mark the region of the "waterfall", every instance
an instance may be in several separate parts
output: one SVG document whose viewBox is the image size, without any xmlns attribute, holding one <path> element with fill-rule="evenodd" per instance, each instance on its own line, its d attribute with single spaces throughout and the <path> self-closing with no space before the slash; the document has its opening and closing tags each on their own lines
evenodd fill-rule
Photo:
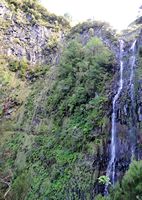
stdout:
<svg viewBox="0 0 142 200">
<path fill-rule="evenodd" d="M 109 164 L 108 164 L 106 176 L 109 177 L 113 185 L 114 185 L 115 179 L 115 166 L 116 150 L 116 113 L 117 109 L 116 108 L 116 104 L 122 90 L 123 86 L 123 59 L 122 61 L 123 55 L 123 50 L 124 52 L 123 48 L 124 44 L 123 40 L 120 40 L 120 73 L 119 71 L 120 75 L 119 84 L 118 90 L 115 96 L 114 95 L 113 103 L 112 112 L 113 110 L 112 115 L 112 121 L 111 136 L 111 140 L 110 157 Z M 105 189 L 105 194 L 108 194 L 108 184 L 106 184 Z"/>
<path fill-rule="evenodd" d="M 131 54 L 130 61 L 131 70 L 130 77 L 130 92 L 131 106 L 130 121 L 131 119 L 130 129 L 129 131 L 131 143 L 131 149 L 132 159 L 133 159 L 135 152 L 135 144 L 136 128 L 136 124 L 135 109 L 135 98 L 134 83 L 134 69 L 136 58 L 135 54 L 135 50 L 136 40 L 132 43 L 132 45 L 130 49 L 132 56 Z"/>
</svg>

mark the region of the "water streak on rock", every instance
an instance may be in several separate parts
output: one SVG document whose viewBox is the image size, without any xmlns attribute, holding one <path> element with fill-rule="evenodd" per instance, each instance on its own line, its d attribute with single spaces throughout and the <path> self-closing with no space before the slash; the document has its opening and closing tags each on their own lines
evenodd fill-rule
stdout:
<svg viewBox="0 0 142 200">
<path fill-rule="evenodd" d="M 111 136 L 111 140 L 110 157 L 109 164 L 108 164 L 106 176 L 108 176 L 110 179 L 112 184 L 116 183 L 115 182 L 115 166 L 116 162 L 115 164 L 116 156 L 116 116 L 117 112 L 116 114 L 117 109 L 116 108 L 117 100 L 119 99 L 121 92 L 123 88 L 123 67 L 124 69 L 123 64 L 123 53 L 124 49 L 123 51 L 124 44 L 123 40 L 120 40 L 120 74 L 119 85 L 118 90 L 115 96 L 114 95 L 113 104 L 112 121 Z M 109 193 L 108 192 L 108 184 L 106 184 L 105 189 L 105 194 Z"/>
</svg>

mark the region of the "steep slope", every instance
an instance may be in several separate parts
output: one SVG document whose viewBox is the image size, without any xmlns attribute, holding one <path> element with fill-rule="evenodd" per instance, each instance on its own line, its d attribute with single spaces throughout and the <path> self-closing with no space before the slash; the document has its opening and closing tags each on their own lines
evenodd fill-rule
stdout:
<svg viewBox="0 0 142 200">
<path fill-rule="evenodd" d="M 125 174 L 120 183 L 117 183 L 113 189 L 114 190 L 111 190 L 109 195 L 104 197 L 102 195 L 98 195 L 96 198 L 96 200 L 123 200 L 132 200 L 141 199 L 142 197 L 142 180 L 141 182 L 142 174 L 142 162 L 141 160 L 139 161 L 133 161 L 133 162 L 130 166 L 128 171 Z"/>
<path fill-rule="evenodd" d="M 9 114 L 9 107 L 16 105 L 17 109 L 21 103 L 23 103 L 26 97 L 26 90 L 21 87 L 30 88 L 30 84 L 39 78 L 44 76 L 50 68 L 53 65 L 58 62 L 60 54 L 59 49 L 59 41 L 62 40 L 62 37 L 69 28 L 69 24 L 63 17 L 59 17 L 53 14 L 51 14 L 45 9 L 36 1 L 18 1 L 2 0 L 0 3 L 0 26 L 1 30 L 0 37 L 0 58 L 1 66 L 0 64 L 1 78 L 1 110 L 0 115 L 9 115 L 13 112 L 12 108 Z M 21 96 L 23 96 L 21 102 L 17 99 Z M 17 92 L 20 93 L 18 98 Z M 25 91 L 25 95 L 23 95 L 24 91 Z"/>
<path fill-rule="evenodd" d="M 0 53 L 9 56 L 15 56 L 20 59 L 24 58 L 28 60 L 33 63 L 39 63 L 37 64 L 44 63 L 48 64 L 56 62 L 57 52 L 58 46 L 58 42 L 62 37 L 68 28 L 70 27 L 68 22 L 64 18 L 51 14 L 39 4 L 35 1 L 26 1 L 2 0 L 0 4 L 0 15 L 1 37 L 1 42 Z"/>
<path fill-rule="evenodd" d="M 3 149 L 3 145 L 5 145 L 6 141 L 13 146 L 18 134 L 15 130 L 20 129 L 20 122 L 23 117 L 25 106 L 26 98 L 34 91 L 42 89 L 47 84 L 49 88 L 53 81 L 52 80 L 56 75 L 56 70 L 53 66 L 58 62 L 60 54 L 59 49 L 59 42 L 62 38 L 62 37 L 69 28 L 69 23 L 63 18 L 50 13 L 35 1 L 8 1 L 2 0 L 0 3 L 0 26 L 1 30 L 0 37 L 0 95 L 0 133 L 1 139 L 0 144 L 1 148 L 0 161 L 0 189 L 1 187 L 0 199 L 10 198 L 12 197 L 4 197 L 4 194 L 9 186 L 16 169 L 16 166 L 12 169 L 6 161 L 5 163 L 5 158 L 11 157 L 11 159 L 15 159 L 14 157 L 19 155 L 21 159 L 21 166 L 24 166 L 25 159 L 25 155 L 19 153 L 21 145 L 17 146 L 17 151 L 13 151 L 10 146 L 9 152 L 7 155 L 7 147 Z M 30 148 L 33 140 L 33 135 L 29 136 L 26 132 L 21 131 L 20 134 L 25 142 L 25 147 Z M 36 103 L 32 106 L 36 106 Z M 14 138 L 13 143 L 12 138 Z M 10 155 L 13 155 L 13 158 Z"/>
<path fill-rule="evenodd" d="M 98 193 L 104 193 L 105 184 L 113 180 L 105 176 L 110 158 L 112 117 L 112 103 L 119 87 L 119 62 L 120 56 L 118 39 L 114 30 L 112 30 L 108 24 L 101 22 L 86 22 L 73 27 L 69 32 L 69 23 L 63 18 L 52 15 L 44 9 L 35 1 L 28 1 L 2 0 L 0 4 L 1 14 L 1 60 L 0 64 L 1 78 L 1 125 L 0 132 L 1 136 L 0 147 L 0 199 L 15 200 L 41 200 L 45 199 L 54 200 L 91 200 L 95 199 Z M 128 167 L 132 159 L 131 145 L 133 141 L 130 135 L 130 131 L 133 119 L 135 119 L 135 126 L 136 130 L 134 135 L 135 141 L 134 157 L 141 159 L 142 155 L 141 144 L 141 73 L 141 47 L 142 43 L 141 32 L 141 27 L 140 22 L 132 30 L 126 31 L 121 37 L 125 42 L 123 55 L 124 69 L 123 80 L 124 78 L 124 86 L 120 95 L 116 102 L 116 113 L 115 122 L 117 129 L 117 150 L 115 162 L 116 174 L 115 180 L 121 179 Z M 123 197 L 124 187 L 129 191 L 129 172 L 128 177 L 124 178 L 124 182 L 118 186 L 113 191 L 119 191 L 117 198 L 112 192 L 110 196 L 104 198 L 100 196 L 98 199 L 119 199 Z M 131 94 L 132 82 L 135 89 L 134 102 L 133 107 Z M 134 191 L 133 196 L 127 195 L 128 197 L 137 198 L 137 192 Z M 137 176 L 133 175 L 133 176 L 140 186 L 141 183 Z M 139 169 L 140 177 L 141 162 L 135 165 Z M 131 49 L 133 42 L 135 44 L 134 52 Z M 131 76 L 133 68 L 134 76 Z M 135 58 L 134 63 L 131 58 Z M 135 170 L 135 166 L 131 168 Z"/>
<path fill-rule="evenodd" d="M 65 199 L 68 192 L 69 198 L 76 196 L 84 195 L 88 198 L 94 195 L 94 185 L 97 178 L 105 168 L 104 166 L 100 170 L 101 164 L 98 157 L 103 157 L 104 150 L 102 145 L 106 139 L 107 112 L 102 109 L 108 105 L 107 88 L 104 83 L 109 85 L 112 74 L 112 69 L 114 58 L 109 49 L 97 38 L 93 38 L 84 46 L 78 41 L 74 40 L 68 44 L 62 56 L 59 66 L 58 77 L 53 86 L 53 89 L 48 87 L 49 82 L 47 78 L 44 82 L 44 87 L 36 82 L 25 103 L 23 116 L 20 116 L 20 123 L 18 120 L 18 126 L 20 126 L 13 136 L 13 139 L 6 144 L 4 148 L 8 148 L 10 152 L 9 157 L 5 163 L 10 163 L 7 170 L 14 170 L 16 176 L 12 178 L 12 188 L 8 195 L 12 199 L 20 199 L 24 198 L 31 199 L 42 199 L 47 196 L 50 199 Z M 27 174 L 31 179 L 31 183 L 24 182 L 23 179 L 27 182 Z M 96 157 L 98 164 L 93 165 L 94 157 Z M 29 140 L 31 148 L 24 143 Z M 13 157 L 15 161 L 11 163 Z M 5 164 L 2 168 L 6 169 Z M 28 186 L 28 192 L 25 191 Z M 23 195 L 21 198 L 21 191 Z M 17 167 L 17 172 L 15 171 Z M 92 181 L 92 176 L 94 177 Z"/>
<path fill-rule="evenodd" d="M 83 194 L 86 198 L 93 197 L 97 189 L 96 185 L 97 177 L 104 173 L 106 166 L 106 162 L 102 165 L 100 159 L 104 158 L 105 148 L 104 144 L 106 140 L 108 131 L 107 122 L 108 111 L 102 108 L 108 107 L 110 99 L 107 93 L 114 69 L 115 60 L 112 52 L 103 43 L 99 38 L 93 38 L 91 34 L 83 45 L 80 41 L 81 37 L 77 39 L 69 39 L 65 46 L 59 66 L 50 68 L 46 75 L 37 80 L 29 86 L 30 90 L 27 98 L 20 107 L 20 111 L 12 118 L 10 117 L 10 124 L 15 124 L 11 132 L 12 137 L 1 147 L 3 153 L 1 159 L 2 160 L 1 173 L 2 180 L 6 180 L 7 176 L 10 183 L 10 189 L 5 190 L 5 195 L 7 199 L 41 199 L 45 198 L 54 199 L 65 199 L 68 192 L 69 198 L 75 197 L 80 199 Z M 103 24 L 92 23 L 92 27 L 100 29 L 103 27 Z M 6 189 L 8 185 L 2 183 L 2 187 Z M 14 68 L 18 64 L 14 62 L 11 66 Z M 9 130 L 3 130 L 1 131 L 8 134 Z M 16 119 L 16 124 L 11 119 Z M 3 124 L 7 123 L 3 121 Z"/>
</svg>

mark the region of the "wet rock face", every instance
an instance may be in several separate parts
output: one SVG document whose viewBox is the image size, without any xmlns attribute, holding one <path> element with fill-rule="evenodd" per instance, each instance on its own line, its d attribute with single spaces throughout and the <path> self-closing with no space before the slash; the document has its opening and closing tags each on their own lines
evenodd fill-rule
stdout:
<svg viewBox="0 0 142 200">
<path fill-rule="evenodd" d="M 21 11 L 19 11 L 15 13 L 12 11 L 11 12 L 10 8 L 6 5 L 2 3 L 0 5 L 0 23 L 2 26 L 1 39 L 2 45 L 0 48 L 0 53 L 5 55 L 18 57 L 20 59 L 25 58 L 34 64 L 37 63 L 48 63 L 48 64 L 56 62 L 58 47 L 58 43 L 59 41 L 62 37 L 63 31 L 60 30 L 58 31 L 55 30 L 55 27 L 48 27 L 40 25 L 36 22 L 32 22 L 32 16 L 25 13 Z"/>
<path fill-rule="evenodd" d="M 129 54 L 127 48 L 125 48 L 125 50 L 127 57 L 124 57 L 124 68 L 123 79 L 124 83 L 122 92 L 120 97 L 118 101 L 116 106 L 117 108 L 117 117 L 116 122 L 117 120 L 116 128 L 117 126 L 117 145 L 116 164 L 116 174 L 117 178 L 121 177 L 126 170 L 127 170 L 131 161 L 132 154 L 131 149 L 131 143 L 130 132 L 132 128 L 132 106 L 131 97 L 130 92 L 131 94 L 130 87 L 130 80 L 131 70 L 131 66 L 129 62 Z M 134 135 L 136 134 L 134 133 L 133 133 Z"/>
<path fill-rule="evenodd" d="M 135 159 L 142 159 L 142 84 L 141 69 L 142 67 L 140 63 L 138 62 L 139 58 L 139 48 L 142 44 L 142 39 L 140 34 L 135 46 L 135 55 L 136 59 L 134 65 L 134 74 L 133 79 L 131 85 L 131 73 L 132 57 L 131 46 L 133 41 L 129 42 L 125 42 L 125 45 L 123 59 L 124 66 L 123 79 L 124 82 L 122 91 L 120 96 L 116 104 L 117 115 L 116 116 L 116 132 L 117 136 L 116 153 L 116 161 L 115 159 L 116 167 L 116 180 L 121 179 L 125 172 L 129 167 L 131 161 L 135 156 Z M 117 91 L 119 77 L 116 77 L 116 80 L 115 85 L 113 90 L 113 94 L 116 94 L 116 89 Z M 108 153 L 109 151 L 110 153 L 110 146 L 108 142 Z M 132 92 L 132 83 L 134 87 L 133 95 Z M 108 158 L 109 156 L 109 152 L 108 154 Z"/>
<path fill-rule="evenodd" d="M 142 77 L 141 73 L 142 65 L 139 61 L 140 57 L 139 52 L 142 45 L 142 35 L 140 30 L 135 47 L 135 56 L 136 58 L 134 66 L 134 77 L 132 81 L 134 86 L 133 99 L 132 101 L 132 94 L 130 80 L 131 75 L 132 53 L 131 46 L 134 41 L 128 41 L 130 42 L 125 41 L 123 56 L 124 69 L 123 76 L 123 88 L 119 98 L 116 104 L 116 133 L 117 137 L 116 146 L 116 153 L 115 166 L 116 170 L 115 181 L 120 180 L 128 168 L 133 158 L 138 159 L 142 159 Z M 109 44 L 110 48 L 116 53 L 118 64 L 118 71 L 116 67 L 116 71 L 112 85 L 112 92 L 109 93 L 110 102 L 111 104 L 109 109 L 108 116 L 110 118 L 110 122 L 109 127 L 105 132 L 108 133 L 108 137 L 104 143 L 102 148 L 98 150 L 98 153 L 97 153 L 93 163 L 94 169 L 97 169 L 98 177 L 106 174 L 106 170 L 110 159 L 111 143 L 111 127 L 112 105 L 113 99 L 116 93 L 119 86 L 119 71 L 118 73 L 119 67 L 119 47 L 115 52 L 115 46 L 110 40 Z M 96 193 L 100 192 L 104 193 L 104 187 L 100 187 L 98 183 L 94 187 Z M 104 37 L 103 39 L 105 42 L 106 40 Z"/>
<path fill-rule="evenodd" d="M 131 78 L 132 51 L 131 47 L 134 40 L 129 41 L 125 41 L 123 56 L 124 67 L 123 78 L 124 83 L 122 91 L 116 105 L 117 114 L 116 115 L 116 133 L 117 137 L 116 148 L 116 154 L 115 165 L 116 171 L 115 180 L 120 180 L 128 168 L 133 158 L 137 159 L 142 159 L 142 70 L 142 62 L 139 62 L 140 58 L 142 60 L 141 50 L 140 49 L 142 45 L 142 30 L 140 30 L 135 47 L 135 57 L 136 57 L 134 65 L 134 74 L 133 79 L 130 85 L 131 80 L 130 76 Z M 119 57 L 119 47 L 118 43 L 113 43 L 111 39 L 106 37 L 102 32 L 98 30 L 94 30 L 94 35 L 102 38 L 102 39 L 110 48 L 115 53 L 118 65 L 115 69 L 114 81 L 112 83 L 112 91 L 108 94 L 111 104 L 109 109 L 108 107 L 108 116 L 110 120 L 109 128 L 105 131 L 108 133 L 108 137 L 103 144 L 101 149 L 99 149 L 94 159 L 93 165 L 98 174 L 97 175 L 98 177 L 106 174 L 106 170 L 110 159 L 111 143 L 111 127 L 112 105 L 113 99 L 116 93 L 119 86 L 119 66 L 120 62 Z M 104 187 L 100 186 L 97 182 L 94 188 L 95 193 L 104 192 Z M 90 36 L 87 31 L 82 33 L 82 42 L 87 41 Z M 132 97 L 132 84 L 134 85 L 133 100 Z"/>
</svg>

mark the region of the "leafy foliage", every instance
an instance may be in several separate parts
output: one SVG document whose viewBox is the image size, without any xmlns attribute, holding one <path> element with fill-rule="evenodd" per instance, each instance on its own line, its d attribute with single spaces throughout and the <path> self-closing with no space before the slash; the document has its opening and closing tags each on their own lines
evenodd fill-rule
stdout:
<svg viewBox="0 0 142 200">
<path fill-rule="evenodd" d="M 109 177 L 105 176 L 100 176 L 98 179 L 98 180 L 100 184 L 105 184 L 103 185 L 107 184 L 107 185 L 111 184 Z"/>
<path fill-rule="evenodd" d="M 141 200 L 142 198 L 142 161 L 133 161 L 129 169 L 124 176 L 122 180 L 119 184 L 118 182 L 115 187 L 111 189 L 110 194 L 108 197 L 103 197 L 100 195 L 98 195 L 97 200 Z"/>
<path fill-rule="evenodd" d="M 29 174 L 27 174 L 25 173 L 27 172 L 23 173 L 20 175 L 15 179 L 11 189 L 11 200 L 24 200 L 26 196 L 30 186 L 30 180 L 31 182 Z"/>
<path fill-rule="evenodd" d="M 25 79 L 33 81 L 34 80 L 41 77 L 46 74 L 49 69 L 49 65 L 38 65 L 32 66 L 26 59 L 20 60 L 18 60 L 14 58 L 9 57 L 7 58 L 8 66 L 9 70 L 13 72 L 17 73 L 18 77 L 23 79 L 24 81 Z"/>
<path fill-rule="evenodd" d="M 137 199 L 141 200 L 142 198 L 142 165 L 142 161 L 137 161 L 139 162 L 134 161 L 133 162 L 130 166 L 130 169 L 126 173 L 121 183 L 119 184 L 118 184 L 110 196 L 112 199 L 117 200 L 124 200 L 122 199 L 129 200 L 137 200 Z"/>
<path fill-rule="evenodd" d="M 90 199 L 94 196 L 93 187 L 94 183 L 97 179 L 97 175 L 93 172 L 92 163 L 89 159 L 94 157 L 97 153 L 97 147 L 102 148 L 102 142 L 106 136 L 105 128 L 107 123 L 107 114 L 104 108 L 109 102 L 106 94 L 107 84 L 110 84 L 114 59 L 113 55 L 107 47 L 97 38 L 91 38 L 89 42 L 84 46 L 78 41 L 74 40 L 68 43 L 64 50 L 58 67 L 59 71 L 58 77 L 53 87 L 46 91 L 42 91 L 42 86 L 40 81 L 35 83 L 33 88 L 25 103 L 23 120 L 20 125 L 21 125 L 20 130 L 34 134 L 34 141 L 32 144 L 31 148 L 26 148 L 22 138 L 20 138 L 21 133 L 17 133 L 17 136 L 20 140 L 17 145 L 17 139 L 13 137 L 13 147 L 8 145 L 8 148 L 13 152 L 10 159 L 8 159 L 9 167 L 18 167 L 15 171 L 15 177 L 12 182 L 12 186 L 13 190 L 9 194 L 18 199 L 20 196 L 13 196 L 21 193 L 21 197 L 30 200 L 39 199 L 37 200 L 48 199 L 54 200 L 70 198 L 71 199 L 79 199 L 83 198 Z M 18 149 L 25 160 L 25 167 L 21 169 L 19 161 L 12 163 L 12 157 L 17 155 Z M 27 185 L 25 174 L 31 174 L 31 185 Z M 37 97 L 42 94 L 42 97 L 38 103 Z M 102 129 L 101 134 L 98 134 L 98 129 Z M 27 195 L 25 191 L 28 186 Z M 15 159 L 19 159 L 18 155 Z M 20 185 L 17 190 L 18 184 Z"/>
</svg>

